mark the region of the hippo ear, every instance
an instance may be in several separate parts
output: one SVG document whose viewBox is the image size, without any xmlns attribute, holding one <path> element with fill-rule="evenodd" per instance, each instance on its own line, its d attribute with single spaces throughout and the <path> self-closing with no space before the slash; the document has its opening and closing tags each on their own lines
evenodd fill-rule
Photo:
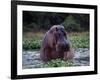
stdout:
<svg viewBox="0 0 100 80">
<path fill-rule="evenodd" d="M 52 33 L 53 33 L 53 29 L 50 29 L 49 32 Z"/>
<path fill-rule="evenodd" d="M 57 27 L 53 28 L 52 28 L 49 30 L 51 34 L 52 33 L 55 31 L 58 31 Z"/>
</svg>

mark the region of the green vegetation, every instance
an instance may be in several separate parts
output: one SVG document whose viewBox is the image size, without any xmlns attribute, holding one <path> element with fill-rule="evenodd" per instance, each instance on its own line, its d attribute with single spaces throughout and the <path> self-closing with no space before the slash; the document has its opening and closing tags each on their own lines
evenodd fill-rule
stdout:
<svg viewBox="0 0 100 80">
<path fill-rule="evenodd" d="M 32 38 L 23 38 L 23 49 L 26 50 L 39 49 L 40 49 L 41 45 L 41 41 L 42 41 L 40 37 L 41 36 L 35 36 L 37 35 L 33 36 Z"/>
<path fill-rule="evenodd" d="M 88 32 L 74 33 L 76 32 L 73 33 L 69 33 L 69 38 L 72 44 L 72 47 L 75 48 L 89 48 L 89 33 Z M 25 36 L 23 38 L 23 49 L 26 50 L 40 49 L 41 45 L 42 38 L 44 34 L 42 32 L 40 33 L 34 33 L 36 34 L 33 33 L 31 37 Z"/>
<path fill-rule="evenodd" d="M 80 31 L 85 30 L 80 27 L 80 23 L 77 22 L 77 19 L 76 21 L 72 15 L 71 15 L 67 17 L 63 23 L 64 26 L 67 31 Z"/>
<path fill-rule="evenodd" d="M 49 29 L 50 29 L 50 28 L 52 25 L 63 24 L 66 30 L 69 31 L 73 32 L 74 31 L 79 31 L 77 32 L 84 31 L 89 31 L 89 14 L 84 14 L 70 13 L 65 13 L 51 12 L 39 12 L 27 11 L 23 11 L 23 31 L 26 32 L 34 31 L 32 32 L 36 31 L 45 30 L 45 31 Z"/>
<path fill-rule="evenodd" d="M 68 60 L 66 61 L 59 59 L 54 59 L 56 60 L 52 60 L 48 62 L 47 63 L 42 65 L 41 67 L 44 67 L 42 68 L 47 67 L 45 68 L 50 67 L 69 67 L 74 65 L 72 60 Z"/>
<path fill-rule="evenodd" d="M 70 40 L 72 44 L 72 47 L 75 48 L 89 48 L 89 33 L 87 32 L 83 32 L 81 33 L 72 33 L 68 36 L 70 36 Z"/>
<path fill-rule="evenodd" d="M 33 39 L 27 40 L 27 39 L 23 41 L 23 49 L 28 50 L 36 49 L 40 49 L 41 44 L 41 40 L 33 40 L 35 39 L 31 40 Z"/>
</svg>

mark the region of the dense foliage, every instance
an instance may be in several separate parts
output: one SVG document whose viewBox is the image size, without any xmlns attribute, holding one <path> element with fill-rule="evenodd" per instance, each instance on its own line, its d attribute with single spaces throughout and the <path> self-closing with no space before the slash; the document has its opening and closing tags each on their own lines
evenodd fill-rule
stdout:
<svg viewBox="0 0 100 80">
<path fill-rule="evenodd" d="M 64 25 L 66 30 L 70 32 L 71 31 L 88 31 L 89 29 L 89 14 L 78 14 L 72 13 L 74 14 L 70 13 L 57 13 L 53 12 L 55 13 L 51 12 L 37 12 L 27 11 L 23 11 L 23 30 L 24 32 L 31 31 L 46 30 L 48 30 L 51 26 L 56 24 L 60 24 Z"/>
<path fill-rule="evenodd" d="M 69 38 L 72 44 L 72 46 L 73 48 L 89 48 L 89 33 L 88 32 L 83 32 L 83 33 L 71 33 L 69 34 Z M 33 34 L 33 36 L 30 38 L 29 37 L 26 37 L 24 36 L 24 38 L 23 38 L 23 48 L 24 50 L 33 50 L 33 49 L 40 49 L 41 46 L 42 36 L 43 36 L 43 33 L 39 33 L 39 34 L 38 33 Z M 38 34 L 38 35 L 37 34 Z M 40 34 L 40 35 L 39 34 Z"/>
<path fill-rule="evenodd" d="M 88 32 L 85 32 L 81 33 L 73 33 L 69 35 L 70 40 L 73 48 L 89 48 L 89 33 Z"/>
<path fill-rule="evenodd" d="M 74 61 L 70 60 L 65 61 L 60 59 L 54 59 L 56 60 L 52 60 L 48 62 L 47 63 L 42 65 L 41 67 L 44 67 L 42 68 L 47 67 L 45 68 L 50 67 L 67 67 L 74 66 L 73 62 Z"/>
</svg>

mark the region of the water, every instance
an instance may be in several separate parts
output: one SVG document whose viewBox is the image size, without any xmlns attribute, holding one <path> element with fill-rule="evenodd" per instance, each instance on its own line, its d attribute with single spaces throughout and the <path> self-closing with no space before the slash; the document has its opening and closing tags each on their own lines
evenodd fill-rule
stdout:
<svg viewBox="0 0 100 80">
<path fill-rule="evenodd" d="M 25 69 L 36 68 L 40 68 L 40 67 L 43 63 L 40 58 L 40 52 L 38 51 L 23 51 L 22 56 L 22 68 Z M 75 49 L 75 55 L 73 61 L 75 66 L 89 66 L 90 63 L 89 58 L 90 54 L 89 53 L 89 49 L 87 48 L 77 48 L 79 49 Z"/>
</svg>

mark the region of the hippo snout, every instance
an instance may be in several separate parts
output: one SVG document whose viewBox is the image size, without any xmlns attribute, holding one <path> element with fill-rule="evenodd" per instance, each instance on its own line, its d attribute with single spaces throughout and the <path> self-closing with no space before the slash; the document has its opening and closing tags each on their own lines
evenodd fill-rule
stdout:
<svg viewBox="0 0 100 80">
<path fill-rule="evenodd" d="M 58 43 L 56 49 L 57 47 L 57 51 L 64 51 L 62 52 L 67 51 L 69 50 L 69 44 L 68 44 L 65 42 L 60 42 Z"/>
</svg>

